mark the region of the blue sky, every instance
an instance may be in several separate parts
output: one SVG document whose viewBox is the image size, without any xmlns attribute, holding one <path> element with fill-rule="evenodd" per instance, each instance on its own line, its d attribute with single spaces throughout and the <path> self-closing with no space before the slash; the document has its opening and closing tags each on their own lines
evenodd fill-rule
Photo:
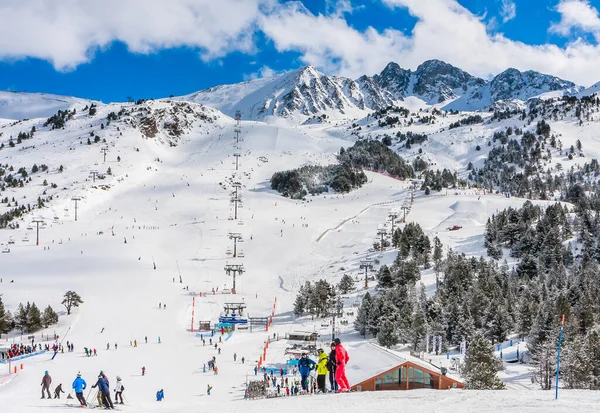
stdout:
<svg viewBox="0 0 600 413">
<path fill-rule="evenodd" d="M 7 46 L 0 42 L 0 89 L 70 95 L 106 101 L 123 101 L 128 96 L 136 98 L 162 97 L 185 94 L 218 84 L 232 83 L 296 68 L 311 63 L 327 73 L 356 77 L 364 73 L 371 75 L 381 70 L 387 61 L 396 60 L 401 66 L 414 69 L 425 58 L 440 58 L 482 77 L 488 77 L 511 66 L 550 72 L 588 86 L 597 80 L 590 72 L 599 58 L 600 18 L 597 23 L 593 14 L 600 6 L 600 0 L 426 0 L 430 7 L 413 0 L 302 0 L 302 8 L 298 3 L 273 0 L 242 0 L 257 5 L 240 11 L 230 32 L 221 34 L 223 25 L 230 25 L 222 9 L 208 11 L 211 2 L 198 0 L 197 13 L 214 13 L 214 26 L 196 34 L 197 23 L 179 24 L 174 12 L 173 25 L 157 23 L 157 27 L 139 26 L 138 32 L 134 24 L 119 26 L 120 22 L 98 19 L 93 34 L 77 21 L 98 15 L 93 9 L 80 11 L 84 16 L 74 14 L 69 10 L 51 10 L 69 22 L 68 26 L 50 23 L 36 34 Z M 439 30 L 444 39 L 459 31 L 450 51 L 447 44 L 436 49 L 435 33 Z M 473 57 L 495 48 L 494 56 Z M 465 44 L 473 37 L 477 37 L 477 43 Z M 227 13 L 238 13 L 234 4 Z M 166 13 L 157 5 L 156 15 Z M 152 9 L 154 1 L 148 0 L 147 7 Z M 146 18 L 150 21 L 153 17 L 150 10 Z M 239 0 L 218 0 L 233 3 Z M 580 67 L 582 61 L 590 66 Z M 539 62 L 547 56 L 549 61 Z"/>
</svg>

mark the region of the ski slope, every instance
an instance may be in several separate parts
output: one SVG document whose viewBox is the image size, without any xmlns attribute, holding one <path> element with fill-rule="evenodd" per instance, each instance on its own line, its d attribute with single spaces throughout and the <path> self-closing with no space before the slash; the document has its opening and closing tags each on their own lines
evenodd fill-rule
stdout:
<svg viewBox="0 0 600 413">
<path fill-rule="evenodd" d="M 1 151 L 2 162 L 23 166 L 48 163 L 50 172 L 36 174 L 24 189 L 8 189 L 6 195 L 32 202 L 46 191 L 55 197 L 47 206 L 24 217 L 18 229 L 0 231 L 0 241 L 12 251 L 2 255 L 0 293 L 7 309 L 14 311 L 20 302 L 34 301 L 42 309 L 50 304 L 58 312 L 64 291 L 75 290 L 85 302 L 69 316 L 62 310 L 58 324 L 35 334 L 38 343 L 41 335 L 56 334 L 76 345 L 73 353 L 46 354 L 26 359 L 16 375 L 8 375 L 8 365 L 0 364 L 0 411 L 20 413 L 69 410 L 64 400 L 40 400 L 40 381 L 45 369 L 68 392 L 78 371 L 91 386 L 101 369 L 107 374 L 113 387 L 117 374 L 124 380 L 126 403 L 120 410 L 132 412 L 152 411 L 185 412 L 196 407 L 232 411 L 257 411 L 272 408 L 331 410 L 330 403 L 349 411 L 364 410 L 365 404 L 377 409 L 404 408 L 419 411 L 512 411 L 533 411 L 543 406 L 550 411 L 565 411 L 566 406 L 586 412 L 597 406 L 590 392 L 564 392 L 565 398 L 552 403 L 550 393 L 523 390 L 485 393 L 456 391 L 334 395 L 247 402 L 242 400 L 247 378 L 251 378 L 268 337 L 298 331 L 321 331 L 321 345 L 327 346 L 330 328 L 321 326 L 321 320 L 295 319 L 292 308 L 299 285 L 321 278 L 337 283 L 346 272 L 360 278 L 359 260 L 372 256 L 391 264 L 395 252 L 369 253 L 379 227 L 384 225 L 389 211 L 410 203 L 409 184 L 367 171 L 368 185 L 349 194 L 326 194 L 307 198 L 307 202 L 283 198 L 269 188 L 272 173 L 306 164 L 332 163 L 339 148 L 350 144 L 346 135 L 336 130 L 242 122 L 242 141 L 234 148 L 234 121 L 212 109 L 191 107 L 209 114 L 213 121 L 195 121 L 178 139 L 167 135 L 160 127 L 157 137 L 149 138 L 126 122 L 115 122 L 99 131 L 99 125 L 110 111 L 117 111 L 121 105 L 100 106 L 94 120 L 79 113 L 64 131 L 44 130 L 41 119 L 5 125 L 5 138 L 37 125 L 36 137 L 19 146 Z M 438 235 L 446 247 L 475 256 L 483 254 L 483 227 L 487 218 L 500 209 L 523 204 L 524 200 L 466 190 L 425 197 L 418 191 L 406 220 L 419 222 L 429 235 Z M 221 354 L 190 331 L 193 304 L 195 325 L 199 320 L 216 321 L 225 302 L 244 301 L 249 316 L 274 316 L 270 331 L 239 331 L 222 337 Z M 231 178 L 235 173 L 242 185 L 243 206 L 238 220 L 231 219 Z M 247 272 L 237 279 L 237 295 L 222 294 L 233 286 L 223 269 L 226 264 L 243 263 Z M 228 232 L 241 232 L 244 258 L 233 258 L 225 252 L 232 247 Z M 352 319 L 348 317 L 349 325 L 338 327 L 350 353 L 360 338 L 352 331 Z M 90 129 L 105 138 L 109 152 L 104 162 L 99 144 L 85 144 Z M 267 363 L 285 362 L 283 341 L 267 350 Z M 32 216 L 42 216 L 47 224 L 40 232 L 40 245 L 35 247 L 35 231 L 29 230 Z M 95 182 L 88 176 L 92 169 L 103 173 L 110 167 L 113 174 Z M 202 367 L 213 356 L 217 357 L 218 377 Z M 14 333 L 0 340 L 0 345 L 28 341 Z M 361 290 L 344 300 L 348 311 L 365 291 Z M 168 102 L 149 103 L 148 111 L 172 108 Z M 85 358 L 82 347 L 97 348 L 98 356 Z M 436 280 L 424 273 L 423 281 L 430 293 Z M 371 367 L 368 362 L 351 367 L 368 375 Z M 166 399 L 158 404 L 153 397 L 162 387 Z M 240 170 L 236 173 L 233 152 L 240 151 Z M 81 197 L 75 222 L 73 197 Z M 42 179 L 57 183 L 57 189 L 43 186 Z M 462 225 L 461 231 L 447 232 L 447 226 Z M 212 395 L 205 395 L 208 384 L 213 386 Z M 490 402 L 481 410 L 482 397 Z M 66 167 L 64 174 L 57 171 L 58 165 Z M 318 397 L 333 397 L 327 404 Z M 516 384 L 530 380 L 524 375 Z"/>
</svg>

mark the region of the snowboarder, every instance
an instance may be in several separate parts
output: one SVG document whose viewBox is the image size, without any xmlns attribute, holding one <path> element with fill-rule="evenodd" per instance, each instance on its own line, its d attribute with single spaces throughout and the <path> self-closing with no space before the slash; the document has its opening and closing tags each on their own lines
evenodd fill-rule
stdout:
<svg viewBox="0 0 600 413">
<path fill-rule="evenodd" d="M 62 388 L 62 383 L 55 388 L 54 393 L 54 398 L 56 399 L 60 399 L 60 393 L 65 393 Z"/>
<path fill-rule="evenodd" d="M 77 376 L 72 385 L 72 388 L 75 390 L 76 396 L 82 407 L 87 405 L 86 401 L 83 395 L 83 391 L 85 390 L 87 386 L 85 380 L 81 377 L 81 373 L 79 372 L 78 371 Z"/>
<path fill-rule="evenodd" d="M 298 363 L 298 367 L 300 372 L 301 378 L 301 385 L 303 390 L 308 391 L 308 377 L 313 367 L 316 363 L 312 359 L 308 358 L 307 352 L 303 352 L 301 358 Z"/>
<path fill-rule="evenodd" d="M 145 374 L 146 368 L 144 367 L 146 366 L 142 367 L 142 376 L 146 375 Z"/>
<path fill-rule="evenodd" d="M 122 383 L 121 378 L 120 376 L 117 376 L 116 379 L 117 380 L 115 386 L 115 403 L 118 404 L 124 404 L 122 394 L 124 390 L 124 387 Z"/>
<path fill-rule="evenodd" d="M 336 346 L 334 342 L 332 342 L 330 347 L 331 349 L 328 359 L 328 368 L 330 385 L 330 389 L 334 392 L 338 390 L 338 386 L 335 379 L 336 363 L 336 349 L 335 351 Z"/>
<path fill-rule="evenodd" d="M 164 398 L 164 393 L 163 389 L 162 389 L 158 391 L 156 395 L 156 400 L 158 401 L 162 401 Z"/>
<path fill-rule="evenodd" d="M 339 338 L 335 338 L 334 342 L 336 346 L 335 348 L 336 354 L 336 371 L 335 375 L 339 388 L 338 392 L 346 392 L 350 391 L 350 385 L 348 380 L 346 376 L 345 367 L 348 361 L 349 361 L 349 357 L 344 347 L 342 346 Z"/>
<path fill-rule="evenodd" d="M 101 372 L 98 377 L 97 383 L 93 385 L 92 388 L 98 387 L 101 395 L 102 404 L 105 408 L 109 408 L 114 409 L 113 403 L 111 399 L 109 388 L 109 383 L 105 377 L 104 373 Z"/>
<path fill-rule="evenodd" d="M 319 389 L 322 393 L 326 393 L 326 377 L 328 373 L 327 364 L 328 366 L 328 358 L 326 354 L 323 349 L 319 349 L 318 353 L 319 355 L 319 359 L 317 369 L 317 384 Z"/>
<path fill-rule="evenodd" d="M 46 370 L 43 377 L 41 384 L 42 388 L 42 392 L 41 399 L 44 399 L 45 397 L 44 391 L 46 391 L 49 400 L 51 397 L 49 389 L 52 382 L 51 376 L 50 376 L 48 371 Z"/>
<path fill-rule="evenodd" d="M 209 395 L 210 396 L 212 388 L 212 387 L 209 383 L 207 386 L 207 395 Z"/>
</svg>

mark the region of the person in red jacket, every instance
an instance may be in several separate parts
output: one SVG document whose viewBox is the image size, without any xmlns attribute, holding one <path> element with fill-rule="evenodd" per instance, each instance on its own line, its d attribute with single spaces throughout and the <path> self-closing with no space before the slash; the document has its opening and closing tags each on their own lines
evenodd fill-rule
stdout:
<svg viewBox="0 0 600 413">
<path fill-rule="evenodd" d="M 346 365 L 349 360 L 349 357 L 344 347 L 342 346 L 339 338 L 335 338 L 334 342 L 336 346 L 335 348 L 336 358 L 336 364 L 335 377 L 338 384 L 339 388 L 338 392 L 346 392 L 350 391 L 350 385 L 348 380 L 346 376 Z"/>
</svg>

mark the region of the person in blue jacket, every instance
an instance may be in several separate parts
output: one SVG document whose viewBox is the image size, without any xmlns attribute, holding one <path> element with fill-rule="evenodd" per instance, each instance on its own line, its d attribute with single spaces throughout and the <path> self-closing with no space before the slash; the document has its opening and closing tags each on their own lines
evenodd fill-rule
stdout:
<svg viewBox="0 0 600 413">
<path fill-rule="evenodd" d="M 303 352 L 301 358 L 298 362 L 298 366 L 301 377 L 301 385 L 303 390 L 308 391 L 308 376 L 310 375 L 310 371 L 316 366 L 316 362 L 309 358 L 306 352 Z"/>
<path fill-rule="evenodd" d="M 108 381 L 102 371 L 98 377 L 98 381 L 91 387 L 94 388 L 98 387 L 101 394 L 102 399 L 102 403 L 105 408 L 109 408 L 114 409 L 113 403 L 111 399 Z"/>
<path fill-rule="evenodd" d="M 87 385 L 85 381 L 81 376 L 81 372 L 77 372 L 77 377 L 74 381 L 71 387 L 75 390 L 76 396 L 82 407 L 83 406 L 87 406 L 87 404 L 85 399 L 83 395 L 83 391 L 86 389 Z"/>
<path fill-rule="evenodd" d="M 164 393 L 163 389 L 162 389 L 158 391 L 156 395 L 156 400 L 158 401 L 162 401 L 164 397 Z"/>
</svg>

